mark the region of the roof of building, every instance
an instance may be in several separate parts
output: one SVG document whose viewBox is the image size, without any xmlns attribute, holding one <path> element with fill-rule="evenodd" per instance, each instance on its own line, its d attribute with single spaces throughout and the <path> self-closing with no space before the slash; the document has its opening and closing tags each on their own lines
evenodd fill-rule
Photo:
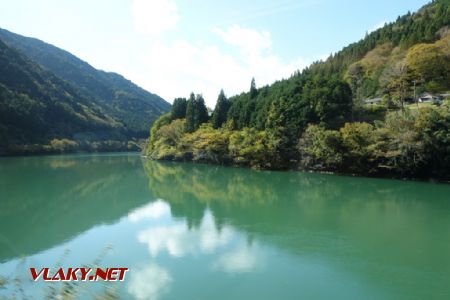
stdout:
<svg viewBox="0 0 450 300">
<path fill-rule="evenodd" d="M 364 102 L 367 103 L 372 103 L 381 102 L 382 100 L 382 98 L 377 97 L 379 98 L 365 99 Z"/>
</svg>

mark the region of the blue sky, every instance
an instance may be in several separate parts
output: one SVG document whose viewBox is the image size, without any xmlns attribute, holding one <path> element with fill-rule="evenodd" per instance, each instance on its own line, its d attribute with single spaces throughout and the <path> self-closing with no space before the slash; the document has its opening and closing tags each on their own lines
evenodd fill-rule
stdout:
<svg viewBox="0 0 450 300">
<path fill-rule="evenodd" d="M 367 31 L 374 30 L 385 22 L 394 21 L 397 16 L 416 10 L 429 1 L 421 0 L 343 0 L 339 1 L 325 0 L 251 0 L 247 1 L 155 0 L 13 0 L 2 3 L 0 14 L 0 27 L 23 35 L 35 37 L 69 51 L 97 68 L 120 73 L 144 88 L 160 95 L 169 101 L 178 96 L 188 96 L 191 91 L 204 94 L 208 105 L 212 107 L 221 88 L 230 96 L 248 89 L 251 78 L 255 77 L 258 87 L 286 77 L 316 60 L 323 58 L 349 44 L 362 38 Z"/>
</svg>

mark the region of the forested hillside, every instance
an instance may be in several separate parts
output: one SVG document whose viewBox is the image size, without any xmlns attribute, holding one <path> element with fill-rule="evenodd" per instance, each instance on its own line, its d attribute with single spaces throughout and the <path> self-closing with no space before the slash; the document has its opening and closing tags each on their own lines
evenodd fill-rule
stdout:
<svg viewBox="0 0 450 300">
<path fill-rule="evenodd" d="M 5 30 L 0 29 L 0 38 L 8 45 L 17 49 L 32 60 L 36 62 L 62 79 L 67 81 L 78 90 L 80 94 L 89 99 L 97 105 L 106 113 L 115 118 L 124 125 L 132 137 L 144 138 L 148 137 L 148 129 L 151 123 L 162 114 L 166 112 L 170 109 L 170 104 L 160 97 L 144 90 L 125 78 L 118 74 L 101 71 L 94 68 L 90 65 L 68 52 L 34 38 L 30 38 L 15 34 Z"/>
<path fill-rule="evenodd" d="M 99 71 L 69 53 L 35 39 L 26 38 L 0 29 L 0 154 L 45 153 L 75 151 L 103 151 L 134 150 L 138 149 L 138 140 L 148 136 L 148 128 L 156 118 L 170 109 L 170 104 L 159 97 L 143 90 L 121 76 L 117 74 Z"/>
<path fill-rule="evenodd" d="M 352 107 L 348 106 L 343 109 L 338 109 L 341 101 L 347 103 L 351 97 L 353 109 L 357 110 L 363 99 L 379 96 L 394 104 L 401 105 L 400 101 L 413 96 L 414 92 L 413 86 L 416 81 L 416 94 L 424 91 L 435 92 L 450 90 L 450 0 L 439 0 L 425 6 L 416 13 L 409 13 L 371 33 L 359 42 L 349 45 L 339 52 L 331 56 L 324 62 L 316 62 L 304 70 L 295 74 L 289 79 L 280 81 L 268 87 L 230 98 L 232 105 L 228 116 L 235 122 L 238 128 L 249 127 L 263 128 L 273 102 L 282 99 L 287 102 L 287 106 L 296 112 L 301 112 L 308 117 L 294 116 L 293 123 L 301 125 L 311 121 L 335 124 L 332 119 L 351 113 Z M 347 86 L 351 89 L 352 97 L 346 93 L 340 95 Z M 300 106 L 313 108 L 304 110 L 294 106 Z"/>
<path fill-rule="evenodd" d="M 409 13 L 373 32 L 360 41 L 344 48 L 324 61 L 317 62 L 302 71 L 298 71 L 289 78 L 258 89 L 252 79 L 249 92 L 226 99 L 225 93 L 221 92 L 211 118 L 206 119 L 196 112 L 204 105 L 192 96 L 188 100 L 180 98 L 174 102 L 172 113 L 163 117 L 155 123 L 146 152 L 148 156 L 159 159 L 190 160 L 233 164 L 263 168 L 296 168 L 370 174 L 388 174 L 398 176 L 408 176 L 449 178 L 450 164 L 450 117 L 449 104 L 442 98 L 433 106 L 416 109 L 407 103 L 416 101 L 418 95 L 423 92 L 446 94 L 450 87 L 450 0 L 436 0 L 425 6 L 415 13 Z M 378 97 L 383 99 L 379 105 L 367 105 L 364 99 Z"/>
</svg>

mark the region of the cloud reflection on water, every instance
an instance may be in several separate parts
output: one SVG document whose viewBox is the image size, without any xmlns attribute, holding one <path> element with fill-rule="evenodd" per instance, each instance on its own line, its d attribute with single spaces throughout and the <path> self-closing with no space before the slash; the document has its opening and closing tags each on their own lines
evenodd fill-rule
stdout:
<svg viewBox="0 0 450 300">
<path fill-rule="evenodd" d="M 220 270 L 227 273 L 242 273 L 254 271 L 261 265 L 262 259 L 257 254 L 254 248 L 249 246 L 245 246 L 232 251 L 226 253 L 220 256 L 212 265 L 212 270 Z"/>
<path fill-rule="evenodd" d="M 128 218 L 131 222 L 135 223 L 145 219 L 157 219 L 163 216 L 171 214 L 170 213 L 170 206 L 162 200 L 158 199 L 157 201 L 153 202 L 150 203 L 144 206 L 134 210 L 128 214 Z"/>
<path fill-rule="evenodd" d="M 172 278 L 169 273 L 166 269 L 156 264 L 152 263 L 140 269 L 134 270 L 133 271 L 130 276 L 130 281 L 128 287 L 128 292 L 133 295 L 137 299 L 141 299 L 156 300 L 162 295 L 168 292 L 170 283 L 172 282 Z"/>
<path fill-rule="evenodd" d="M 154 225 L 149 228 L 139 231 L 137 235 L 138 241 L 147 245 L 150 255 L 155 258 L 162 253 L 168 253 L 171 257 L 180 258 L 190 255 L 207 254 L 214 255 L 213 262 L 204 267 L 208 267 L 211 271 L 220 271 L 228 273 L 241 273 L 255 271 L 262 263 L 263 259 L 258 253 L 255 243 L 249 244 L 242 235 L 229 225 L 225 225 L 218 229 L 214 222 L 214 217 L 208 209 L 206 211 L 199 226 L 191 229 L 186 222 L 176 221 L 169 224 Z M 170 206 L 162 200 L 158 200 L 132 212 L 129 215 L 129 220 L 134 223 L 148 219 L 156 219 L 170 215 Z"/>
<path fill-rule="evenodd" d="M 182 257 L 188 254 L 208 253 L 212 253 L 218 248 L 227 245 L 232 239 L 235 233 L 231 227 L 225 226 L 219 231 L 215 226 L 211 212 L 206 212 L 199 227 L 195 229 L 189 229 L 186 223 L 182 222 L 168 225 L 158 225 L 139 232 L 138 237 L 139 242 L 147 244 L 150 253 L 152 257 L 156 257 L 161 252 L 167 251 L 168 254 L 174 257 Z"/>
</svg>

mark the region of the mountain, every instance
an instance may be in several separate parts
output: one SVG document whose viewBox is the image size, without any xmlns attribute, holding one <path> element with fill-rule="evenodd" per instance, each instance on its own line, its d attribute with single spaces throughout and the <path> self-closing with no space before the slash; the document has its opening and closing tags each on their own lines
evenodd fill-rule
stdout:
<svg viewBox="0 0 450 300">
<path fill-rule="evenodd" d="M 409 13 L 375 31 L 368 34 L 361 40 L 347 46 L 324 61 L 315 62 L 303 71 L 298 71 L 289 78 L 259 89 L 257 97 L 252 97 L 250 92 L 230 98 L 232 103 L 228 116 L 234 121 L 238 128 L 251 127 L 263 129 L 273 102 L 283 98 L 291 106 L 298 106 L 292 113 L 298 134 L 309 121 L 326 121 L 329 125 L 338 126 L 343 122 L 334 122 L 332 115 L 344 121 L 346 116 L 339 116 L 342 112 L 331 109 L 334 104 L 332 91 L 338 80 L 351 88 L 353 103 L 353 117 L 358 113 L 358 108 L 364 99 L 385 96 L 389 102 L 401 102 L 414 96 L 414 82 L 416 82 L 416 93 L 427 92 L 444 92 L 450 89 L 450 0 L 436 0 L 426 5 L 415 13 Z M 316 109 L 309 110 L 312 106 Z"/>
<path fill-rule="evenodd" d="M 404 177 L 427 177 L 450 179 L 450 55 L 450 0 L 434 0 L 414 13 L 409 13 L 373 32 L 369 33 L 361 40 L 347 46 L 324 61 L 315 62 L 305 69 L 294 73 L 291 77 L 260 88 L 252 81 L 248 92 L 228 98 L 221 92 L 210 120 L 203 120 L 199 114 L 202 104 L 194 97 L 177 99 L 172 107 L 172 112 L 163 116 L 155 122 L 151 130 L 151 136 L 145 151 L 146 155 L 155 159 L 200 161 L 268 169 L 306 169 L 356 174 Z M 435 102 L 422 105 L 413 103 L 422 92 L 435 93 Z M 369 105 L 368 98 L 382 98 L 380 105 Z"/>
<path fill-rule="evenodd" d="M 170 109 L 170 104 L 160 97 L 144 90 L 118 74 L 98 70 L 68 52 L 36 39 L 22 36 L 0 29 L 0 153 L 19 153 L 74 150 L 81 149 L 89 151 L 129 149 L 129 141 L 147 137 L 149 127 L 155 119 Z"/>
<path fill-rule="evenodd" d="M 114 139 L 124 139 L 126 132 L 124 126 L 107 114 L 102 113 L 101 108 L 91 103 L 87 98 L 83 96 L 71 85 L 27 58 L 15 49 L 8 46 L 0 40 L 0 144 L 3 152 L 14 152 L 16 148 L 26 144 L 45 144 L 54 138 L 74 137 L 74 135 L 91 132 L 97 135 L 101 133 L 110 137 L 115 133 Z"/>
<path fill-rule="evenodd" d="M 405 15 L 398 17 L 396 21 L 392 22 L 373 32 L 366 34 L 365 38 L 344 48 L 339 52 L 331 56 L 324 62 L 314 63 L 306 72 L 327 76 L 335 75 L 346 80 L 350 84 L 355 99 L 360 100 L 368 97 L 381 96 L 393 91 L 395 87 L 389 84 L 402 76 L 406 77 L 408 86 L 411 87 L 414 80 L 421 89 L 436 92 L 450 89 L 450 71 L 448 57 L 450 53 L 450 0 L 435 0 L 413 13 L 409 12 Z"/>
</svg>

